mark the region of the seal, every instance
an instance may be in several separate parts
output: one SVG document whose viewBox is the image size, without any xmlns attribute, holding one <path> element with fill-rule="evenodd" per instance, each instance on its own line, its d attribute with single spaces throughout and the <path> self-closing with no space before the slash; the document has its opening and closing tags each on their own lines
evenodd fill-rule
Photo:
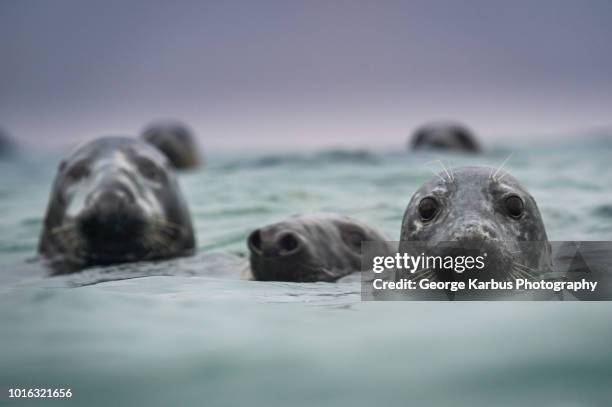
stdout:
<svg viewBox="0 0 612 407">
<path fill-rule="evenodd" d="M 7 157 L 15 153 L 17 149 L 15 143 L 4 129 L 0 127 L 0 158 Z"/>
<path fill-rule="evenodd" d="M 149 125 L 143 132 L 141 136 L 143 140 L 153 145 L 166 155 L 176 169 L 190 169 L 198 167 L 202 161 L 199 148 L 192 132 L 188 127 L 181 123 L 174 121 L 161 121 Z"/>
<path fill-rule="evenodd" d="M 293 217 L 281 222 L 268 225 L 253 231 L 247 239 L 247 245 L 250 252 L 250 266 L 253 279 L 264 281 L 312 282 L 321 281 L 332 282 L 353 272 L 361 269 L 361 242 L 366 241 L 376 241 L 385 242 L 389 240 L 380 232 L 363 223 L 345 216 L 330 214 L 312 214 Z"/>
<path fill-rule="evenodd" d="M 482 151 L 473 132 L 463 125 L 456 123 L 435 122 L 426 124 L 418 128 L 413 134 L 410 144 L 411 150 L 438 150 L 459 151 L 476 153 Z"/>
<path fill-rule="evenodd" d="M 492 278 L 499 281 L 512 281 L 518 278 L 534 279 L 552 270 L 551 249 L 542 219 L 535 200 L 517 180 L 505 171 L 482 167 L 463 167 L 444 171 L 421 186 L 413 195 L 405 211 L 401 229 L 400 246 L 414 244 L 414 249 L 427 255 L 452 256 L 470 254 L 486 256 L 486 269 L 473 272 L 458 272 L 453 269 L 437 268 L 423 271 L 420 277 L 443 281 L 465 281 L 470 278 L 488 279 Z"/>
<path fill-rule="evenodd" d="M 102 137 L 78 147 L 61 162 L 53 185 L 38 248 L 41 257 L 51 265 L 55 274 L 71 272 L 93 265 L 103 265 L 135 261 L 163 259 L 192 254 L 195 246 L 195 237 L 188 208 L 180 190 L 175 174 L 166 157 L 150 145 L 131 137 Z"/>
</svg>

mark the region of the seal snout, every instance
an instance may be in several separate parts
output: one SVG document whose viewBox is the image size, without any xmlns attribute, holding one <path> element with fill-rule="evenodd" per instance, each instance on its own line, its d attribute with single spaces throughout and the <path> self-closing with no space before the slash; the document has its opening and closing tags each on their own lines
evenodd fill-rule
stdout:
<svg viewBox="0 0 612 407">
<path fill-rule="evenodd" d="M 251 233 L 248 239 L 248 247 L 252 254 L 265 257 L 287 257 L 296 254 L 301 251 L 303 244 L 302 240 L 297 233 L 290 231 L 284 231 L 277 233 L 271 233 L 270 231 L 263 229 L 257 229 Z"/>
<path fill-rule="evenodd" d="M 464 225 L 460 228 L 454 231 L 450 240 L 457 241 L 473 241 L 494 240 L 498 238 L 498 234 L 495 227 L 481 220 L 481 221 L 470 222 Z"/>
<path fill-rule="evenodd" d="M 135 204 L 136 198 L 130 188 L 118 183 L 113 186 L 94 191 L 88 196 L 86 201 L 88 206 L 100 211 L 106 211 L 121 210 Z"/>
<path fill-rule="evenodd" d="M 80 231 L 90 242 L 106 246 L 110 246 L 120 241 L 124 241 L 142 234 L 146 225 L 146 219 L 143 212 L 136 203 L 136 198 L 130 189 L 120 184 L 94 191 L 87 199 L 87 205 L 77 219 Z"/>
</svg>

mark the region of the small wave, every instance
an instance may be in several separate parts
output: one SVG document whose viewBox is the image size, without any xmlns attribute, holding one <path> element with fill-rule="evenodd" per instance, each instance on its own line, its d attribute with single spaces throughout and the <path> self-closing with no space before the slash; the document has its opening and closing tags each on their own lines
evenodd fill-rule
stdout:
<svg viewBox="0 0 612 407">
<path fill-rule="evenodd" d="M 594 215 L 603 217 L 608 218 L 612 218 L 612 206 L 611 204 L 608 204 L 604 205 L 600 205 L 596 207 L 592 210 Z"/>
<path fill-rule="evenodd" d="M 274 213 L 274 208 L 263 206 L 250 206 L 248 207 L 222 208 L 220 208 L 208 211 L 202 211 L 195 214 L 198 216 L 203 216 L 213 218 L 217 218 L 221 216 L 233 216 L 254 215 L 269 214 Z"/>
<path fill-rule="evenodd" d="M 244 258 L 229 253 L 214 251 L 189 257 L 185 257 L 166 261 L 143 262 L 129 263 L 111 266 L 88 268 L 77 273 L 54 277 L 57 280 L 63 280 L 67 287 L 78 287 L 94 285 L 108 282 L 128 280 L 140 278 L 166 276 L 181 276 L 186 277 L 199 276 L 234 279 L 239 279 L 241 271 L 246 265 Z"/>
<path fill-rule="evenodd" d="M 287 154 L 267 155 L 256 159 L 234 160 L 217 168 L 225 170 L 231 170 L 247 168 L 266 168 L 290 165 L 297 166 L 321 164 L 334 164 L 349 163 L 375 165 L 380 164 L 382 160 L 378 155 L 368 150 L 359 149 L 355 150 L 334 149 L 332 150 L 326 150 L 310 154 L 296 154 L 298 153 Z"/>
</svg>

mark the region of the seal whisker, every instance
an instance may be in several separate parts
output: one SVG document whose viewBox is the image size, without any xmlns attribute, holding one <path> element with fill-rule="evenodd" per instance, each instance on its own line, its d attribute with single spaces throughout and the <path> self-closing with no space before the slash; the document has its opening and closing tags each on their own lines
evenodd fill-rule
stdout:
<svg viewBox="0 0 612 407">
<path fill-rule="evenodd" d="M 516 282 L 521 276 L 517 271 L 517 270 L 513 268 L 510 273 L 510 275 L 512 278 L 512 282 Z"/>
<path fill-rule="evenodd" d="M 515 282 L 519 279 L 523 277 L 519 269 L 513 268 L 511 272 L 513 276 Z"/>
<path fill-rule="evenodd" d="M 70 222 L 56 227 L 52 229 L 51 230 L 51 234 L 57 234 L 62 233 L 68 231 L 73 228 L 75 227 L 74 222 Z"/>
<path fill-rule="evenodd" d="M 167 244 L 171 243 L 175 239 L 177 234 L 177 230 L 168 228 L 164 224 L 154 223 L 149 226 L 151 226 L 151 234 L 153 235 Z"/>
<path fill-rule="evenodd" d="M 516 271 L 516 275 L 521 278 L 523 278 L 529 281 L 533 281 L 534 280 L 530 275 L 526 274 L 523 270 L 517 269 Z"/>
<path fill-rule="evenodd" d="M 507 174 L 508 176 L 508 172 L 504 170 L 503 169 L 503 174 L 497 178 L 497 180 L 498 182 L 502 180 Z"/>
<path fill-rule="evenodd" d="M 525 271 L 520 271 L 520 274 L 524 277 L 529 281 L 535 281 L 535 277 L 534 279 L 530 274 L 523 272 Z"/>
<path fill-rule="evenodd" d="M 534 275 L 528 271 L 520 267 L 516 267 L 516 270 L 521 273 L 519 274 L 525 275 L 532 279 L 536 279 L 535 275 Z"/>
<path fill-rule="evenodd" d="M 151 236 L 151 240 L 156 243 L 162 248 L 167 248 L 165 247 L 169 246 L 169 242 L 164 238 L 160 235 L 152 234 Z"/>
<path fill-rule="evenodd" d="M 162 226 L 154 225 L 153 224 L 152 231 L 153 233 L 158 232 L 158 237 L 169 241 L 176 239 L 177 235 L 181 232 L 174 229 L 168 229 Z"/>
<path fill-rule="evenodd" d="M 141 241 L 141 245 L 148 251 L 154 251 L 157 247 L 157 243 L 154 239 L 155 234 L 147 234 Z"/>
<path fill-rule="evenodd" d="M 416 271 L 412 277 L 408 279 L 408 281 L 419 280 L 427 277 L 431 275 L 434 271 L 433 269 L 423 269 Z M 422 271 L 424 271 L 424 273 L 418 274 L 418 273 Z"/>
<path fill-rule="evenodd" d="M 151 223 L 161 226 L 177 230 L 179 230 L 183 229 L 183 227 L 171 221 L 157 217 L 155 217 L 151 219 Z"/>
<path fill-rule="evenodd" d="M 415 275 L 408 279 L 408 281 L 419 281 L 424 279 L 425 278 L 431 278 L 434 274 L 435 276 L 435 270 L 431 269 L 422 269 L 426 271 L 425 272 L 417 275 L 415 271 Z"/>
<path fill-rule="evenodd" d="M 69 249 L 74 250 L 78 247 L 79 243 L 79 239 L 77 234 L 75 230 L 73 229 L 67 229 L 56 235 L 61 241 L 63 245 L 68 247 Z"/>
<path fill-rule="evenodd" d="M 445 179 L 437 173 L 432 169 L 430 167 L 430 171 L 436 176 L 442 180 L 442 182 L 446 183 L 446 179 Z"/>
<path fill-rule="evenodd" d="M 444 164 L 441 160 L 437 160 L 440 164 L 448 176 L 449 177 L 449 181 L 453 182 L 454 180 L 453 178 Z"/>
<path fill-rule="evenodd" d="M 532 272 L 537 273 L 538 271 L 532 267 L 527 266 L 529 265 L 519 263 L 515 263 L 518 265 L 527 269 L 527 270 L 534 271 Z"/>
<path fill-rule="evenodd" d="M 528 266 L 517 262 L 514 262 L 512 263 L 527 270 L 537 274 L 539 273 L 538 270 L 532 268 Z"/>
<path fill-rule="evenodd" d="M 528 277 L 529 280 L 534 280 L 537 278 L 532 274 L 530 273 L 526 270 L 519 267 L 515 267 L 515 269 L 520 275 Z M 516 266 L 522 266 L 516 263 L 515 263 Z"/>
<path fill-rule="evenodd" d="M 181 236 L 185 234 L 185 228 L 182 227 L 169 221 L 161 220 L 155 220 L 151 224 L 155 230 L 166 235 L 170 239 L 174 240 Z"/>
<path fill-rule="evenodd" d="M 448 180 L 450 182 L 454 181 L 453 180 L 453 177 L 451 176 L 443 162 L 440 160 L 433 160 L 423 164 L 426 165 L 426 166 L 433 163 L 439 163 L 442 167 L 444 171 L 449 178 Z M 431 171 L 440 178 L 441 178 L 442 181 L 446 183 L 447 181 L 447 180 L 442 177 L 430 168 L 430 172 Z"/>
<path fill-rule="evenodd" d="M 508 157 L 504 160 L 494 173 L 491 174 L 490 178 L 496 181 L 499 181 L 495 177 L 497 174 L 504 166 L 510 159 L 512 157 L 513 153 L 510 153 Z"/>
</svg>

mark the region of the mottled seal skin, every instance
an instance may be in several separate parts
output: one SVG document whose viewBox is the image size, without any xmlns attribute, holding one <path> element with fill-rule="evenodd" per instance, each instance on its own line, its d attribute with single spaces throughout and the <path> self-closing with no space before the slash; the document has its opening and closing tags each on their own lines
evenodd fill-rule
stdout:
<svg viewBox="0 0 612 407">
<path fill-rule="evenodd" d="M 443 150 L 476 153 L 481 151 L 480 146 L 476 139 L 475 135 L 466 127 L 460 124 L 454 123 L 446 123 L 439 122 L 435 123 L 430 123 L 420 127 L 413 134 L 410 144 L 411 150 Z"/>
<path fill-rule="evenodd" d="M 366 241 L 379 241 L 384 242 L 388 240 L 384 235 L 371 227 L 348 217 L 330 214 L 312 214 L 295 217 L 254 230 L 247 239 L 247 245 L 249 249 L 252 278 L 256 280 L 269 281 L 311 282 L 322 281 L 331 282 L 361 269 L 361 242 Z"/>
<path fill-rule="evenodd" d="M 552 270 L 551 251 L 544 225 L 535 200 L 517 180 L 506 172 L 484 167 L 464 167 L 442 172 L 427 182 L 415 192 L 406 209 L 403 219 L 400 238 L 402 242 L 413 241 L 428 254 L 437 255 L 481 254 L 487 253 L 486 270 L 458 273 L 446 270 L 437 270 L 429 277 L 443 281 L 464 281 L 469 278 L 488 279 L 493 278 L 498 281 L 512 281 L 517 278 L 533 279 Z M 451 248 L 441 242 L 458 242 Z"/>
<path fill-rule="evenodd" d="M 153 147 L 134 138 L 124 137 L 102 137 L 79 147 L 60 163 L 54 182 L 39 244 L 39 253 L 52 267 L 55 273 L 73 272 L 92 265 L 102 265 L 134 261 L 164 259 L 192 254 L 195 246 L 195 237 L 188 208 L 181 192 L 173 170 L 166 157 Z"/>
<path fill-rule="evenodd" d="M 192 169 L 202 165 L 202 159 L 197 142 L 192 132 L 188 127 L 181 123 L 173 121 L 161 121 L 149 125 L 143 132 L 141 136 L 143 140 L 153 145 L 165 154 L 176 169 Z"/>
</svg>

